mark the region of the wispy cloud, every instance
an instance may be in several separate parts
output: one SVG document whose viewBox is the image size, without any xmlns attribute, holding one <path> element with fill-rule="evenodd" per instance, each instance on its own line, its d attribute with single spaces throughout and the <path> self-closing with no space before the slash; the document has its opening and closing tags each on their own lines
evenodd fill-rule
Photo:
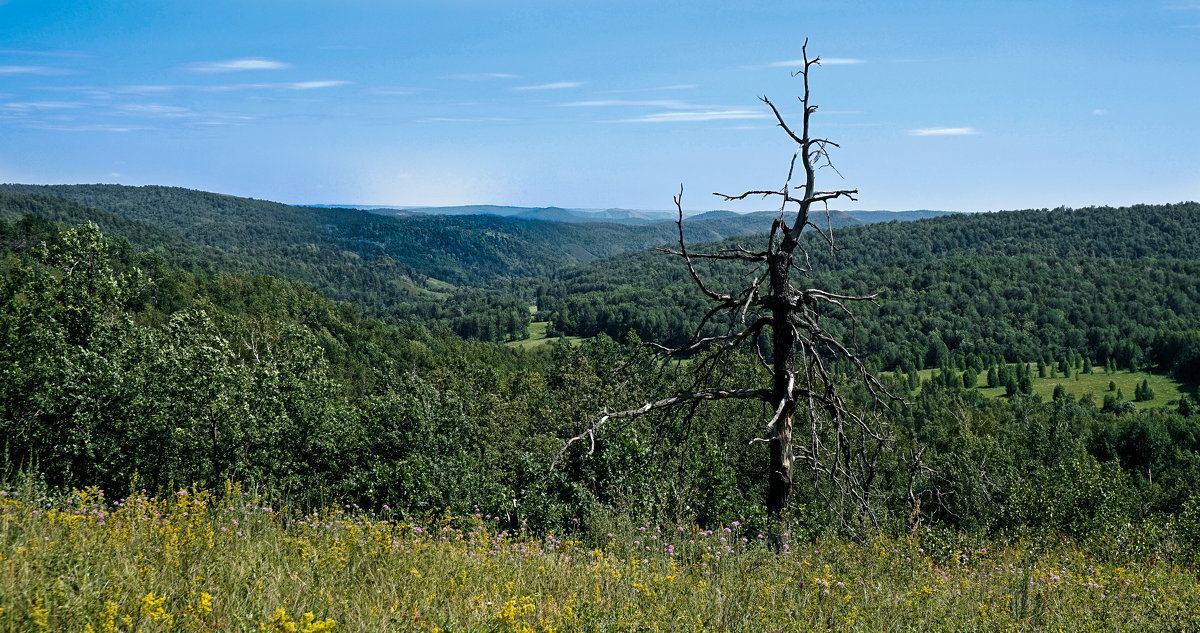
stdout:
<svg viewBox="0 0 1200 633">
<path fill-rule="evenodd" d="M 1101 108 L 1093 109 L 1092 114 L 1096 116 L 1102 116 L 1107 115 L 1108 112 L 1107 109 Z"/>
<path fill-rule="evenodd" d="M 679 100 L 641 100 L 607 99 L 568 102 L 559 104 L 564 107 L 609 107 L 654 108 L 667 111 L 649 113 L 631 117 L 601 121 L 605 123 L 652 123 L 693 122 L 727 120 L 760 119 L 769 118 L 764 111 L 714 105 L 698 105 Z"/>
<path fill-rule="evenodd" d="M 160 95 L 173 92 L 227 92 L 251 90 L 293 90 L 302 91 L 338 87 L 352 84 L 353 82 L 342 80 L 314 80 L 295 82 L 264 82 L 208 85 L 196 84 L 179 84 L 133 85 L 110 87 L 87 86 L 53 87 L 54 90 L 78 92 L 96 98 L 109 98 L 119 95 Z"/>
<path fill-rule="evenodd" d="M 511 121 L 512 119 L 500 117 L 431 117 L 421 120 L 424 122 L 464 122 L 471 123 L 494 122 L 504 122 Z"/>
<path fill-rule="evenodd" d="M 185 67 L 188 71 L 203 73 L 222 73 L 248 71 L 279 70 L 291 68 L 291 64 L 272 59 L 256 57 L 210 62 L 196 62 Z"/>
<path fill-rule="evenodd" d="M 0 75 L 40 75 L 44 76 L 69 74 L 71 72 L 64 69 L 44 66 L 28 65 L 5 65 L 0 67 Z"/>
<path fill-rule="evenodd" d="M 84 53 L 73 51 L 47 51 L 23 49 L 5 48 L 0 48 L 0 54 L 7 55 L 21 55 L 43 57 L 66 58 L 76 58 L 87 57 L 88 55 Z"/>
<path fill-rule="evenodd" d="M 693 89 L 699 87 L 698 84 L 674 84 L 669 85 L 641 88 L 617 89 L 602 91 L 605 93 L 612 94 L 645 92 L 668 91 Z"/>
<path fill-rule="evenodd" d="M 424 92 L 428 89 L 420 88 L 396 87 L 381 87 L 368 90 L 370 93 L 374 94 L 394 96 L 410 96 Z"/>
<path fill-rule="evenodd" d="M 29 112 L 53 110 L 60 110 L 80 108 L 85 104 L 74 102 L 51 101 L 44 101 L 40 102 L 16 102 L 4 103 L 0 108 L 12 112 Z"/>
<path fill-rule="evenodd" d="M 139 131 L 149 131 L 157 128 L 142 126 L 131 126 L 100 124 L 90 125 L 67 126 L 59 125 L 34 125 L 29 127 L 42 130 L 64 132 L 94 132 L 125 133 Z"/>
<path fill-rule="evenodd" d="M 821 57 L 819 63 L 822 65 L 852 65 L 865 63 L 865 60 L 854 58 L 827 58 Z M 793 60 L 785 60 L 768 63 L 766 67 L 793 67 L 791 68 L 803 67 L 804 63 L 804 59 L 795 59 Z"/>
<path fill-rule="evenodd" d="M 316 81 L 307 81 L 282 84 L 282 87 L 295 90 L 308 90 L 328 88 L 348 85 L 352 82 L 341 80 L 320 80 Z"/>
<path fill-rule="evenodd" d="M 190 109 L 184 107 L 167 105 L 154 103 L 146 104 L 125 104 L 116 106 L 117 110 L 124 113 L 143 115 L 174 117 L 179 117 L 190 116 L 193 114 Z"/>
<path fill-rule="evenodd" d="M 910 130 L 908 134 L 914 136 L 946 136 L 977 135 L 978 131 L 970 127 L 937 127 L 935 128 L 925 128 Z"/>
<path fill-rule="evenodd" d="M 507 73 L 461 73 L 457 74 L 446 75 L 442 78 L 449 79 L 471 81 L 481 81 L 507 79 L 520 79 L 519 75 Z"/>
<path fill-rule="evenodd" d="M 661 112 L 623 119 L 613 120 L 604 122 L 623 123 L 660 123 L 697 122 L 727 120 L 758 119 L 768 118 L 766 114 L 758 111 L 739 109 L 709 109 L 703 110 Z"/>
<path fill-rule="evenodd" d="M 562 82 L 557 82 L 535 85 L 531 85 L 514 87 L 513 90 L 524 91 L 553 90 L 575 88 L 582 86 L 584 82 L 572 81 L 566 81 Z"/>
<path fill-rule="evenodd" d="M 679 100 L 634 100 L 610 99 L 608 100 L 591 100 L 570 102 L 559 104 L 564 107 L 654 107 L 670 109 L 687 109 L 699 107 Z"/>
</svg>

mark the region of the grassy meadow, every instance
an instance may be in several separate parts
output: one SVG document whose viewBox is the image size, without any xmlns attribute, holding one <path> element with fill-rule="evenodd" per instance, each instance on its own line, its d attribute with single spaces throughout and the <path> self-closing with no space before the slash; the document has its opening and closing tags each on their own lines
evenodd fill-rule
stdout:
<svg viewBox="0 0 1200 633">
<path fill-rule="evenodd" d="M 1190 392 L 1193 387 L 1177 381 L 1166 375 L 1146 372 L 1132 372 L 1122 369 L 1110 374 L 1102 368 L 1095 368 L 1090 375 L 1073 369 L 1069 378 L 1060 374 L 1054 377 L 1039 378 L 1035 364 L 1029 363 L 1032 372 L 1033 393 L 1049 402 L 1056 386 L 1061 385 L 1070 396 L 1076 400 L 1089 393 L 1093 395 L 1098 405 L 1103 401 L 1105 395 L 1116 395 L 1119 390 L 1126 400 L 1130 401 L 1140 410 L 1168 405 L 1173 402 L 1177 403 L 1179 397 Z M 1005 388 L 1001 386 L 992 388 L 986 386 L 986 372 L 978 375 L 976 390 L 989 397 L 999 398 L 1005 396 Z M 1134 403 L 1134 391 L 1145 379 L 1154 393 L 1154 399 Z M 930 381 L 935 370 L 925 369 L 918 372 L 922 381 Z M 1109 391 L 1110 382 L 1114 383 L 1116 390 Z M 1015 369 L 1018 364 L 1010 363 L 1009 367 Z M 961 379 L 962 371 L 955 374 Z"/>
<path fill-rule="evenodd" d="M 227 485 L 221 493 L 183 489 L 159 499 L 141 492 L 113 501 L 94 488 L 52 503 L 28 489 L 0 493 L 0 631 L 342 631 L 513 632 L 592 631 L 1000 631 L 1034 630 L 1181 631 L 1200 621 L 1200 587 L 1194 567 L 1151 556 L 1094 555 L 1089 548 L 1055 537 L 990 544 L 933 535 L 792 543 L 781 555 L 768 551 L 761 535 L 745 531 L 739 523 L 703 531 L 691 526 L 625 525 L 589 529 L 535 537 L 488 515 L 408 517 L 388 509 L 376 514 L 351 506 L 298 515 L 274 508 L 240 487 Z"/>
<path fill-rule="evenodd" d="M 549 323 L 544 321 L 541 322 L 535 321 L 530 323 L 527 329 L 528 337 L 525 339 L 506 343 L 507 346 L 523 349 L 530 349 L 540 347 L 550 343 L 550 342 L 562 340 L 568 343 L 574 344 L 584 340 L 579 337 L 570 336 L 558 338 L 548 338 L 546 334 Z"/>
</svg>

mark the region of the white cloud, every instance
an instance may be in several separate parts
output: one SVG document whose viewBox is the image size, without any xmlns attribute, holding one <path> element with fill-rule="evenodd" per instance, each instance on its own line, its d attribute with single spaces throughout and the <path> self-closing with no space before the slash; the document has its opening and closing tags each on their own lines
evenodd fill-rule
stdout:
<svg viewBox="0 0 1200 633">
<path fill-rule="evenodd" d="M 420 88 L 392 87 L 372 88 L 368 92 L 375 94 L 394 96 L 412 96 L 426 91 L 426 89 Z"/>
<path fill-rule="evenodd" d="M 914 136 L 946 136 L 969 135 L 974 135 L 979 133 L 974 128 L 968 127 L 940 127 L 938 128 L 926 128 L 910 130 L 908 134 Z"/>
<path fill-rule="evenodd" d="M 280 70 L 290 68 L 290 64 L 272 59 L 255 57 L 212 62 L 196 62 L 186 67 L 189 71 L 204 73 L 219 73 L 264 70 Z"/>
<path fill-rule="evenodd" d="M 336 87 L 350 84 L 352 82 L 341 80 L 322 80 L 318 81 L 312 81 L 296 82 L 285 84 L 281 85 L 294 90 L 306 90 Z"/>
<path fill-rule="evenodd" d="M 568 102 L 559 105 L 566 107 L 654 107 L 670 109 L 683 109 L 696 108 L 697 106 L 678 100 L 631 100 L 612 99 L 608 100 L 595 100 Z"/>
<path fill-rule="evenodd" d="M 309 90 L 349 85 L 354 82 L 342 80 L 316 80 L 312 81 L 288 82 L 267 82 L 207 85 L 186 84 L 144 85 L 133 85 L 110 88 L 102 88 L 86 86 L 80 86 L 68 89 L 99 97 L 107 97 L 130 94 L 153 95 L 179 91 L 214 92 L 227 92 L 247 90 L 277 89 L 300 90 Z"/>
<path fill-rule="evenodd" d="M 73 58 L 88 57 L 83 53 L 72 51 L 44 51 L 24 49 L 4 48 L 0 48 L 0 54 L 9 55 L 22 55 L 44 57 Z"/>
<path fill-rule="evenodd" d="M 767 114 L 757 111 L 738 109 L 711 109 L 707 110 L 681 111 L 662 112 L 607 122 L 656 123 L 693 122 L 724 120 L 758 119 L 767 118 Z"/>
<path fill-rule="evenodd" d="M 453 74 L 444 76 L 445 79 L 451 79 L 471 81 L 479 81 L 503 79 L 517 79 L 521 76 L 508 73 L 461 73 L 459 74 Z"/>
<path fill-rule="evenodd" d="M 84 104 L 76 102 L 46 101 L 41 102 L 12 102 L 3 104 L 0 108 L 11 111 L 18 112 L 24 112 L 50 110 L 58 110 L 80 108 Z"/>
<path fill-rule="evenodd" d="M 101 132 L 124 133 L 139 131 L 147 131 L 155 129 L 151 127 L 137 126 L 125 126 L 101 124 L 95 125 L 67 126 L 44 125 L 46 126 L 30 126 L 36 129 L 64 132 Z"/>
<path fill-rule="evenodd" d="M 863 59 L 849 58 L 820 58 L 818 62 L 822 65 L 852 65 L 865 63 Z M 766 67 L 783 67 L 802 68 L 804 65 L 804 59 L 797 59 L 793 60 L 787 60 L 768 63 Z"/>
<path fill-rule="evenodd" d="M 1107 114 L 1108 113 L 1107 109 L 1099 108 L 1092 110 L 1092 114 L 1096 116 L 1103 116 Z"/>
<path fill-rule="evenodd" d="M 188 108 L 158 104 L 127 104 L 116 107 L 120 111 L 133 114 L 140 114 L 164 116 L 171 117 L 188 116 L 192 113 Z"/>
<path fill-rule="evenodd" d="M 59 75 L 68 74 L 69 71 L 58 68 L 44 66 L 22 65 L 6 65 L 0 67 L 0 75 L 15 75 L 19 74 L 40 75 Z"/>
<path fill-rule="evenodd" d="M 493 122 L 501 122 L 512 121 L 508 118 L 496 117 L 482 117 L 472 118 L 466 117 L 462 118 L 458 117 L 432 117 L 421 120 L 425 122 L 465 122 L 470 123 Z"/>
<path fill-rule="evenodd" d="M 556 82 L 544 84 L 514 87 L 513 90 L 527 91 L 540 90 L 550 90 L 576 88 L 582 86 L 584 82 L 572 81 L 566 82 Z"/>
</svg>

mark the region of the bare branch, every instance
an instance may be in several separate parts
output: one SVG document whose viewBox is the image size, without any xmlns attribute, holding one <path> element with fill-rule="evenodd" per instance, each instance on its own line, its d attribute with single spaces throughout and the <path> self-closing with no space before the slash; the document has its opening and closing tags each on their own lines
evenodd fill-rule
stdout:
<svg viewBox="0 0 1200 633">
<path fill-rule="evenodd" d="M 745 389 L 723 390 L 715 389 L 681 394 L 653 402 L 634 409 L 605 413 L 584 432 L 569 439 L 552 461 L 551 470 L 555 468 L 559 460 L 571 445 L 588 436 L 593 441 L 587 455 L 594 453 L 594 436 L 609 420 L 636 417 L 658 410 L 695 402 L 731 399 L 751 399 L 766 400 L 770 395 L 770 389 Z"/>
<path fill-rule="evenodd" d="M 691 277 L 704 294 L 717 301 L 732 301 L 732 296 L 717 293 L 708 289 L 698 275 L 687 252 L 686 245 L 684 238 L 682 224 L 683 215 L 681 203 L 683 192 L 683 186 L 681 183 L 679 194 L 674 197 L 674 201 L 678 214 L 678 218 L 676 222 L 678 229 L 680 250 L 681 254 L 685 261 Z"/>
</svg>

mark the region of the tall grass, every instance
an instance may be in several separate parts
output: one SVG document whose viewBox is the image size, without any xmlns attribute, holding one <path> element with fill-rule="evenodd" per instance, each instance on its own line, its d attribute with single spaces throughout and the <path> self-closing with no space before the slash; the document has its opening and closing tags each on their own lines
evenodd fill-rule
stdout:
<svg viewBox="0 0 1200 633">
<path fill-rule="evenodd" d="M 93 488 L 52 503 L 29 487 L 0 493 L 0 631 L 464 631 L 809 631 L 1193 630 L 1200 621 L 1200 586 L 1194 568 L 1148 557 L 1131 563 L 1083 552 L 1067 541 L 962 547 L 880 536 L 866 543 L 837 540 L 792 544 L 783 554 L 770 553 L 760 537 L 737 523 L 717 529 L 637 524 L 583 538 L 571 532 L 536 537 L 487 515 L 407 517 L 390 511 L 375 514 L 350 506 L 295 516 L 282 512 L 233 484 L 219 492 L 182 490 L 159 499 L 140 492 L 112 502 Z"/>
</svg>

